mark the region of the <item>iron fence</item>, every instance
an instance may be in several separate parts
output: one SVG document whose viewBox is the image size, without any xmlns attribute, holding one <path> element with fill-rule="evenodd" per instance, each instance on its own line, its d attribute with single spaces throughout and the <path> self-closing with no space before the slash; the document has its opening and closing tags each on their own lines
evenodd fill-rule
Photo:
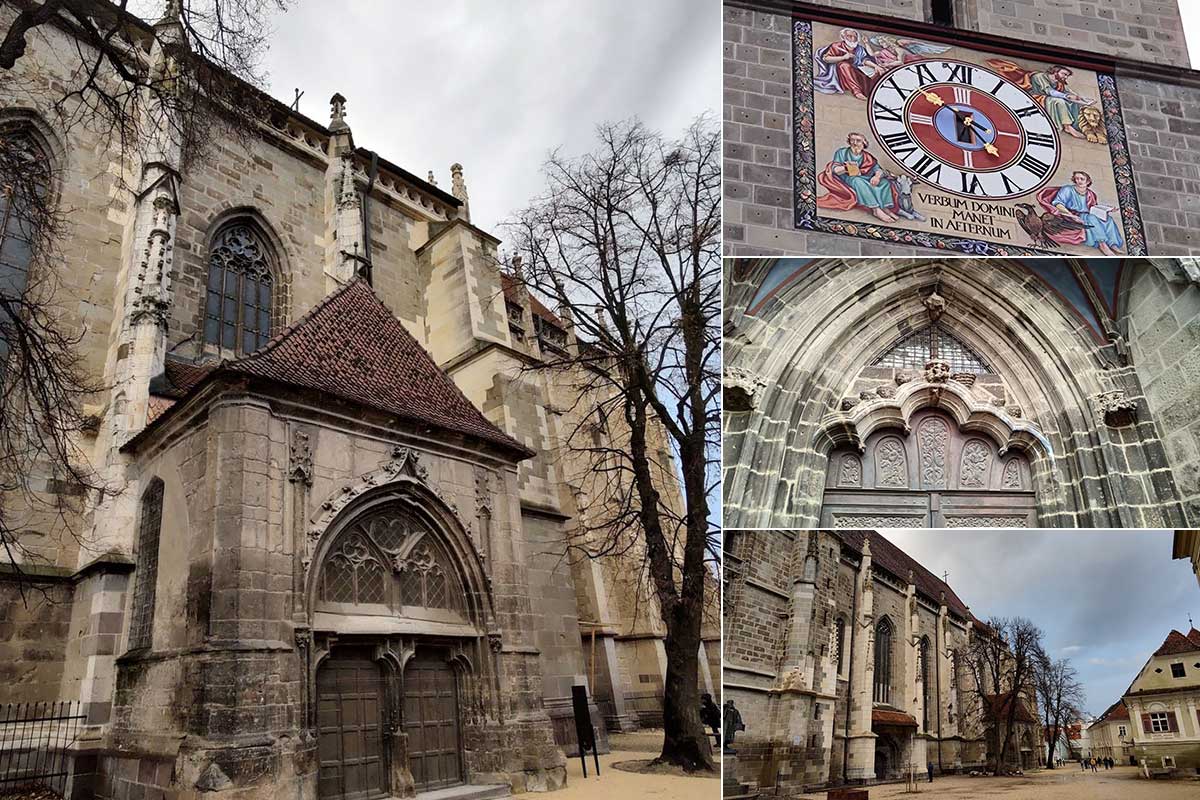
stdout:
<svg viewBox="0 0 1200 800">
<path fill-rule="evenodd" d="M 0 793 L 19 787 L 38 785 L 60 788 L 65 781 L 70 765 L 69 747 L 77 738 L 79 730 L 87 719 L 79 701 L 47 702 L 0 704 Z"/>
</svg>

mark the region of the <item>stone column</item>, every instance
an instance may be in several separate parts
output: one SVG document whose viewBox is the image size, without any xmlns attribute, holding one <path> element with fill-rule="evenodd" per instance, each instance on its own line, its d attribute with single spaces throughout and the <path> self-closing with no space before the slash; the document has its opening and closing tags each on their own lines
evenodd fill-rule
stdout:
<svg viewBox="0 0 1200 800">
<path fill-rule="evenodd" d="M 851 657 L 851 670 L 849 690 L 850 710 L 849 758 L 846 767 L 846 778 L 851 781 L 868 781 L 874 779 L 874 749 L 876 736 L 872 730 L 874 667 L 874 626 L 872 562 L 869 540 L 865 540 L 860 566 L 856 577 L 855 592 L 858 613 L 851 623 L 856 627 L 855 644 Z"/>
<path fill-rule="evenodd" d="M 182 147 L 169 108 L 161 107 L 156 96 L 146 94 L 146 129 L 155 132 L 149 139 L 138 143 L 137 189 L 130 201 L 126 254 L 117 281 L 117 296 L 104 379 L 111 388 L 104 420 L 97 437 L 92 459 L 99 481 L 111 490 L 95 502 L 89 539 L 79 550 L 77 565 L 83 574 L 76 589 L 76 598 L 90 598 L 85 637 L 94 637 L 80 644 L 80 698 L 92 724 L 108 723 L 113 695 L 116 656 L 124 651 L 125 608 L 138 575 L 129 576 L 134 553 L 142 486 L 131 459 L 119 449 L 147 425 L 151 379 L 163 371 L 172 294 L 173 242 L 179 212 L 178 193 Z M 164 53 L 163 42 L 185 46 L 174 4 L 157 24 L 148 67 L 152 75 L 169 85 L 175 62 Z"/>
<path fill-rule="evenodd" d="M 926 770 L 926 742 L 923 722 L 924 712 L 924 688 L 921 677 L 919 620 L 917 599 L 913 573 L 910 569 L 906 591 L 906 606 L 909 612 L 905 617 L 905 698 L 906 708 L 916 721 L 918 726 L 916 734 L 913 738 L 909 754 L 911 767 L 919 774 Z"/>
<path fill-rule="evenodd" d="M 940 598 L 936 630 L 936 651 L 934 659 L 941 693 L 936 699 L 937 715 L 934 724 L 938 726 L 935 734 L 940 742 L 957 736 L 962 709 L 958 707 L 958 688 L 953 682 L 953 676 L 951 648 L 948 638 L 949 624 L 949 614 L 943 591 Z M 956 771 L 962 769 L 961 745 L 954 749 L 953 761 L 949 764 L 940 763 L 939 767 L 943 769 L 950 768 Z"/>
</svg>

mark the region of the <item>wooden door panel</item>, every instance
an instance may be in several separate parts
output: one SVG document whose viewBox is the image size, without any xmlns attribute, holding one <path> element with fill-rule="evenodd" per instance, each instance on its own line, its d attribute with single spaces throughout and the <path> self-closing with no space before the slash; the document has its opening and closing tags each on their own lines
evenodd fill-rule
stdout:
<svg viewBox="0 0 1200 800">
<path fill-rule="evenodd" d="M 935 527 L 952 528 L 974 527 L 981 528 L 1030 528 L 1036 526 L 1036 516 L 1035 499 L 1032 493 L 965 493 L 943 494 L 933 511 Z"/>
<path fill-rule="evenodd" d="M 386 796 L 386 773 L 384 761 L 384 726 L 381 711 L 384 707 L 383 685 L 379 667 L 364 655 L 335 653 L 319 670 L 317 682 L 318 756 L 319 760 L 318 795 L 322 800 L 364 800 Z"/>
<path fill-rule="evenodd" d="M 423 653 L 413 657 L 405 668 L 403 689 L 404 729 L 408 736 L 409 765 L 418 791 L 447 787 L 463 782 L 456 675 L 445 658 L 436 654 Z"/>
</svg>

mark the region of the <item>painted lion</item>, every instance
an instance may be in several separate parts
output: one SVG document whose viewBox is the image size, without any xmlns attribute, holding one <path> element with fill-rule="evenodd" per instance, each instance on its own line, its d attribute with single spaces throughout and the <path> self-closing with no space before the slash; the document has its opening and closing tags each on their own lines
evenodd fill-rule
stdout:
<svg viewBox="0 0 1200 800">
<path fill-rule="evenodd" d="M 1093 106 L 1085 106 L 1080 109 L 1079 117 L 1078 130 L 1085 135 L 1089 142 L 1098 143 L 1107 143 L 1105 128 L 1101 111 Z"/>
</svg>

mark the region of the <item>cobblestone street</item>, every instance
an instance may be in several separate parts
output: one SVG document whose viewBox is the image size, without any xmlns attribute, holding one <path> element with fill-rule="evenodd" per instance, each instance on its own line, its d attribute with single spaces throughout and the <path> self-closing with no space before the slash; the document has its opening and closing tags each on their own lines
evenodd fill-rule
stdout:
<svg viewBox="0 0 1200 800">
<path fill-rule="evenodd" d="M 1127 767 L 1096 773 L 1080 771 L 1077 765 L 1051 771 L 1045 770 L 1025 776 L 1008 778 L 956 777 L 939 778 L 932 784 L 920 783 L 920 795 L 931 800 L 976 800 L 980 798 L 1002 798 L 1006 800 L 1193 800 L 1200 795 L 1200 780 L 1161 781 L 1140 778 L 1135 768 Z M 914 797 L 905 792 L 902 784 L 870 787 L 870 800 Z M 799 796 L 804 800 L 825 800 L 825 792 Z"/>
</svg>

